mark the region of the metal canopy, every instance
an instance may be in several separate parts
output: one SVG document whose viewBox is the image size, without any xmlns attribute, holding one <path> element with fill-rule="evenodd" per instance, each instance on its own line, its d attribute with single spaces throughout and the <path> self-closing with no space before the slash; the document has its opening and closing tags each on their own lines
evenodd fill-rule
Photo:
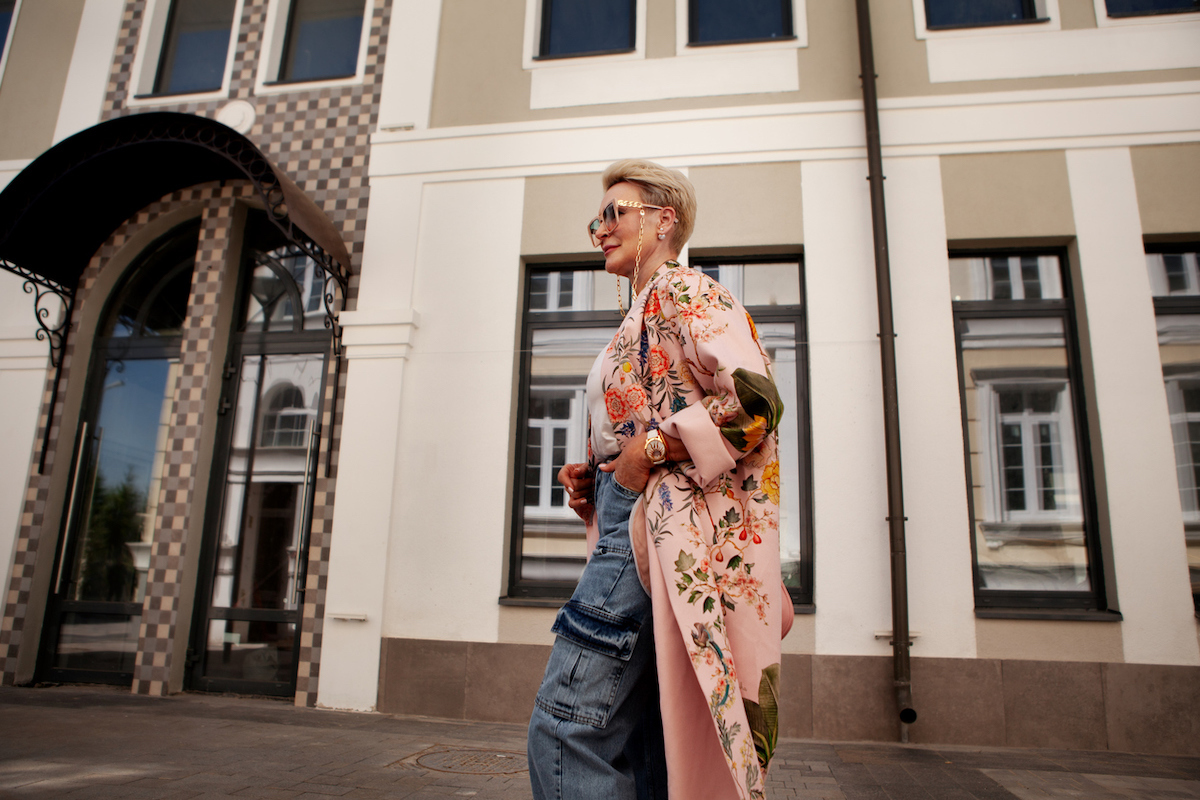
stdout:
<svg viewBox="0 0 1200 800">
<path fill-rule="evenodd" d="M 60 142 L 33 161 L 0 192 L 0 258 L 72 290 L 92 255 L 118 226 L 148 204 L 176 190 L 213 180 L 248 179 L 259 189 L 273 220 L 286 235 L 309 250 L 313 244 L 328 257 L 309 252 L 338 278 L 343 287 L 350 259 L 344 243 L 328 217 L 247 138 L 215 120 L 172 111 L 123 116 L 97 125 Z"/>
<path fill-rule="evenodd" d="M 38 339 L 49 341 L 51 363 L 60 372 L 78 280 L 95 252 L 119 226 L 149 204 L 177 190 L 212 181 L 245 179 L 254 183 L 274 224 L 320 266 L 326 275 L 326 325 L 333 335 L 335 355 L 341 359 L 335 292 L 344 300 L 348 282 L 349 254 L 339 233 L 327 215 L 246 137 L 213 119 L 173 112 L 158 112 L 120 117 L 91 127 L 58 143 L 33 161 L 0 192 L 0 267 L 26 279 L 25 291 L 33 295 Z M 60 375 L 56 374 L 51 397 L 51 415 L 56 401 Z M 62 301 L 61 315 L 54 312 L 51 295 Z M 39 471 L 44 470 L 45 443 Z"/>
</svg>

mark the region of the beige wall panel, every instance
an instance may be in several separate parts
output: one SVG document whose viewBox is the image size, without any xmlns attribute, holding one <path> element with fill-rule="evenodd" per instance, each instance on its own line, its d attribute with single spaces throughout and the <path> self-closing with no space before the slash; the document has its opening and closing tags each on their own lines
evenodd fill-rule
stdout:
<svg viewBox="0 0 1200 800">
<path fill-rule="evenodd" d="M 692 248 L 782 245 L 800 245 L 803 241 L 800 162 L 694 167 L 688 174 L 696 189 L 698 205 L 696 228 L 690 244 Z"/>
<path fill-rule="evenodd" d="M 588 253 L 593 251 L 586 229 L 588 221 L 598 213 L 603 191 L 598 173 L 582 173 L 527 178 L 525 182 L 524 208 L 521 248 L 522 255 L 556 255 Z"/>
<path fill-rule="evenodd" d="M 1119 73 L 1074 75 L 1023 79 L 930 83 L 925 42 L 916 38 L 912 4 L 906 0 L 873 0 L 870 4 L 875 62 L 878 75 L 878 93 L 881 98 L 952 94 L 965 94 L 1004 91 L 1153 83 L 1171 81 L 1188 81 L 1200 79 L 1200 69 L 1153 70 Z M 1083 5 L 1091 6 L 1091 0 L 1060 0 L 1060 12 L 1063 16 L 1063 27 L 1095 27 L 1094 12 L 1086 12 Z M 856 40 L 851 40 L 850 49 L 856 65 L 858 56 Z M 844 4 L 850 7 L 851 34 L 855 31 L 853 4 Z M 1089 25 L 1085 13 L 1090 13 L 1092 19 Z M 854 77 L 859 74 L 855 65 Z"/>
<path fill-rule="evenodd" d="M 431 127 L 440 127 L 641 112 L 814 101 L 851 100 L 861 98 L 854 4 L 838 3 L 810 3 L 808 10 L 808 47 L 797 50 L 801 91 L 769 94 L 736 95 L 530 110 L 530 75 L 521 67 L 525 0 L 490 0 L 486 4 L 465 0 L 444 0 L 431 114 Z M 648 0 L 646 57 L 663 58 L 675 55 L 675 0 Z"/>
<path fill-rule="evenodd" d="M 1130 148 L 1143 234 L 1200 233 L 1200 143 L 1138 147 Z"/>
<path fill-rule="evenodd" d="M 1065 156 L 1060 150 L 1039 152 L 942 156 L 941 163 L 948 240 L 1058 236 L 1069 236 L 1075 232 Z"/>
<path fill-rule="evenodd" d="M 1059 0 L 1059 12 L 1061 16 L 1061 26 L 1063 30 L 1097 28 L 1094 4 L 1092 0 Z"/>
<path fill-rule="evenodd" d="M 515 121 L 529 118 L 530 76 L 521 68 L 524 31 L 525 0 L 443 0 L 441 21 L 431 114 L 431 127 Z"/>
<path fill-rule="evenodd" d="M 32 159 L 51 146 L 85 0 L 55 0 L 51 2 L 36 1 L 23 3 L 16 21 L 12 44 L 0 89 L 0 120 L 20 120 L 20 124 L 0 125 L 0 160 Z"/>
<path fill-rule="evenodd" d="M 1038 620 L 976 619 L 977 658 L 1040 661 L 1124 662 L 1121 625 L 1117 623 Z"/>
<path fill-rule="evenodd" d="M 675 0 L 647 0 L 646 5 L 647 24 L 646 53 L 646 58 L 667 58 L 675 56 Z"/>
</svg>

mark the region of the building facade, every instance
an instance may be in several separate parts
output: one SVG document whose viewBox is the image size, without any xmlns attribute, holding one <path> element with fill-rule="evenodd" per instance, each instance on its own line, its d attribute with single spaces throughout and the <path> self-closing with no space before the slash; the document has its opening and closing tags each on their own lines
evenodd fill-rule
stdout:
<svg viewBox="0 0 1200 800">
<path fill-rule="evenodd" d="M 0 551 L 9 555 L 0 646 L 4 683 L 101 680 L 150 694 L 205 690 L 279 693 L 302 705 L 524 722 L 551 645 L 550 627 L 586 557 L 582 532 L 552 478 L 561 463 L 582 459 L 586 369 L 617 326 L 617 291 L 583 230 L 601 195 L 599 172 L 616 158 L 646 157 L 685 171 L 698 190 L 699 220 L 683 260 L 721 280 L 754 314 L 788 409 L 781 433 L 781 555 L 797 621 L 784 643 L 782 733 L 827 739 L 893 739 L 901 732 L 892 689 L 890 560 L 875 256 L 855 5 L 798 0 L 615 0 L 604 4 L 571 0 L 73 0 L 55 5 L 14 2 L 0 69 L 0 209 L 4 321 L 0 358 L 9 457 L 0 471 Z M 878 87 L 897 370 L 915 721 L 911 741 L 1195 753 L 1200 736 L 1200 262 L 1200 11 L 1188 0 L 1024 0 L 980 6 L 941 0 L 892 0 L 869 4 Z"/>
</svg>

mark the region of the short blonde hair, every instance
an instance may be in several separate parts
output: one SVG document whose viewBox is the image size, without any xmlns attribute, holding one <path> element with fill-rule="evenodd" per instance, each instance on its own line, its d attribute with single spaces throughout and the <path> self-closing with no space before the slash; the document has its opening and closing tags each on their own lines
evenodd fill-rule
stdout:
<svg viewBox="0 0 1200 800">
<path fill-rule="evenodd" d="M 676 224 L 671 236 L 671 244 L 675 251 L 680 252 L 689 239 L 694 228 L 696 211 L 696 200 L 694 188 L 688 178 L 678 171 L 668 169 L 651 161 L 635 159 L 627 159 L 612 163 L 603 173 L 602 180 L 604 191 L 621 182 L 628 182 L 637 187 L 644 203 L 673 208 L 676 213 Z"/>
</svg>

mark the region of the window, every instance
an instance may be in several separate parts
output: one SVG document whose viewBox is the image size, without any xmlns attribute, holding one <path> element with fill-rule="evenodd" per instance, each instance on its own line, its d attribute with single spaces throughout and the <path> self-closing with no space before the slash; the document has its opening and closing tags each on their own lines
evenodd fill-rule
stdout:
<svg viewBox="0 0 1200 800">
<path fill-rule="evenodd" d="M 1155 305 L 1162 367 L 1175 452 L 1175 463 L 1184 523 L 1184 533 L 1195 609 L 1200 614 L 1200 346 L 1200 283 L 1197 279 L 1200 265 L 1200 242 L 1169 248 L 1148 248 L 1146 258 Z"/>
<path fill-rule="evenodd" d="M 1044 20 L 1046 15 L 1042 13 L 1035 0 L 925 0 L 926 26 L 928 30 L 1010 24 Z"/>
<path fill-rule="evenodd" d="M 1086 445 L 1086 427 L 1078 371 L 1073 316 L 1060 256 L 1046 253 L 991 253 L 951 256 L 950 275 L 958 347 L 977 608 L 1069 608 L 1103 610 L 1105 605 Z"/>
<path fill-rule="evenodd" d="M 1125 17 L 1176 13 L 1195 12 L 1200 11 L 1200 0 L 1106 0 L 1107 12 L 1109 17 Z"/>
<path fill-rule="evenodd" d="M 731 3 L 726 0 L 689 0 L 688 14 L 689 32 L 689 45 L 714 44 L 766 41 L 793 38 L 792 0 L 745 0 L 739 3 Z"/>
<path fill-rule="evenodd" d="M 174 0 L 170 6 L 166 35 L 163 43 L 153 90 L 155 94 L 177 94 L 219 90 L 223 83 L 236 0 Z"/>
<path fill-rule="evenodd" d="M 278 75 L 279 82 L 297 82 L 351 77 L 356 76 L 364 18 L 365 0 L 292 0 L 288 12 L 286 33 Z"/>
<path fill-rule="evenodd" d="M 0 58 L 7 52 L 8 45 L 9 33 L 16 5 L 16 0 L 0 0 Z"/>
<path fill-rule="evenodd" d="M 260 447 L 287 448 L 304 447 L 306 443 L 310 420 L 315 417 L 315 410 L 308 410 L 305 405 L 303 389 L 288 383 L 272 391 L 263 420 Z"/>
<path fill-rule="evenodd" d="M 563 463 L 586 461 L 587 415 L 584 384 L 595 357 L 609 343 L 619 323 L 613 278 L 599 268 L 532 268 L 527 275 L 521 371 L 520 420 L 513 545 L 509 594 L 513 597 L 568 597 L 586 561 L 584 526 L 566 504 L 565 494 L 555 478 Z M 720 281 L 747 306 L 753 316 L 763 345 L 772 359 L 775 380 L 788 410 L 779 429 L 781 473 L 781 554 L 785 581 L 796 603 L 812 603 L 812 550 L 806 353 L 804 349 L 800 267 L 799 260 L 759 262 L 704 259 L 692 264 Z"/>
<path fill-rule="evenodd" d="M 627 52 L 635 49 L 636 21 L 636 0 L 542 0 L 540 45 L 538 51 L 540 58 L 554 58 Z"/>
</svg>

